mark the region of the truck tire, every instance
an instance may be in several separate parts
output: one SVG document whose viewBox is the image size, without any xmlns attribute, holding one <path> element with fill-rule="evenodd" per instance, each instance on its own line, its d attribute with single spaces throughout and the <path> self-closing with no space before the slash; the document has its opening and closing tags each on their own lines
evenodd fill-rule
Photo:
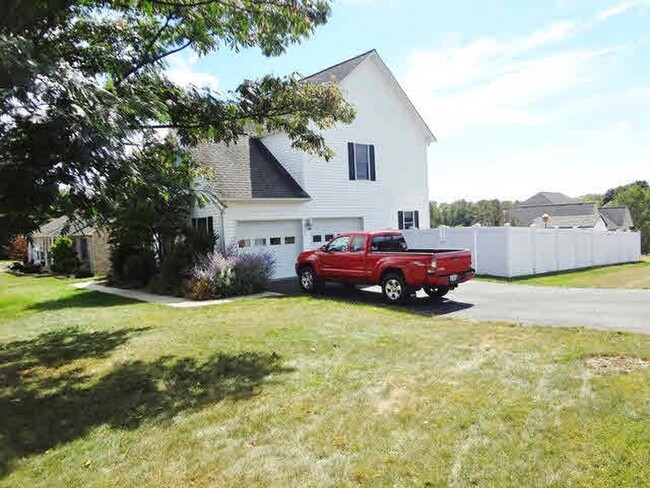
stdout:
<svg viewBox="0 0 650 488">
<path fill-rule="evenodd" d="M 383 279 L 381 284 L 383 297 L 385 302 L 391 304 L 395 304 L 404 303 L 408 297 L 409 293 L 403 277 L 400 273 L 388 273 Z"/>
<path fill-rule="evenodd" d="M 317 293 L 319 285 L 319 281 L 317 276 L 312 267 L 307 266 L 300 269 L 298 279 L 300 287 L 302 290 L 308 293 Z"/>
<path fill-rule="evenodd" d="M 443 286 L 439 287 L 425 287 L 424 290 L 427 294 L 428 296 L 432 298 L 439 299 L 443 297 L 450 291 L 449 287 Z"/>
</svg>

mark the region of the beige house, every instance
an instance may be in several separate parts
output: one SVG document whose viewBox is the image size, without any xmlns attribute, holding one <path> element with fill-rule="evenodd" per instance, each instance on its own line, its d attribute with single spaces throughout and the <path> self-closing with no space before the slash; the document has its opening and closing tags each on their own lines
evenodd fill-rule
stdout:
<svg viewBox="0 0 650 488">
<path fill-rule="evenodd" d="M 107 274 L 110 268 L 110 256 L 107 232 L 94 227 L 89 226 L 82 222 L 70 222 L 67 217 L 59 217 L 45 224 L 32 235 L 28 250 L 29 261 L 37 264 L 41 264 L 48 270 L 51 264 L 50 249 L 57 236 L 65 235 L 73 239 L 80 264 L 88 266 L 92 274 L 97 275 Z"/>
</svg>

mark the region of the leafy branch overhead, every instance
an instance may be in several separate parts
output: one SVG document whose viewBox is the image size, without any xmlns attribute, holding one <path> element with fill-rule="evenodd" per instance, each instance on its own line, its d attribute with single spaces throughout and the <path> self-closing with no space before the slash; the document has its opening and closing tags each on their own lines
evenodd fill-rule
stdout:
<svg viewBox="0 0 650 488">
<path fill-rule="evenodd" d="M 3 6 L 4 14 L 0 21 L 0 149 L 0 221 L 24 232 L 40 224 L 55 207 L 59 210 L 74 209 L 89 215 L 105 215 L 109 205 L 102 201 L 103 187 L 120 184 L 113 176 L 130 171 L 137 175 L 138 158 L 130 157 L 135 147 L 161 143 L 161 129 L 171 129 L 177 136 L 179 147 L 203 141 L 232 142 L 249 130 L 287 132 L 294 146 L 326 158 L 332 157 L 319 132 L 337 122 L 350 123 L 355 113 L 335 84 L 312 85 L 300 81 L 297 75 L 246 80 L 230 94 L 178 86 L 165 77 L 168 57 L 187 49 L 201 55 L 224 49 L 234 51 L 257 46 L 268 57 L 282 54 L 287 47 L 304 39 L 327 20 L 331 9 L 327 0 L 8 0 Z"/>
</svg>

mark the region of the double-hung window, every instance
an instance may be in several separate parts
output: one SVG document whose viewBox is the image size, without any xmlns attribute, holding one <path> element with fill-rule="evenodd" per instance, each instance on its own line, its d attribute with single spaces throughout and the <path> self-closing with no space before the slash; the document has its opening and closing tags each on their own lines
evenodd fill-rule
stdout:
<svg viewBox="0 0 650 488">
<path fill-rule="evenodd" d="M 398 211 L 398 228 L 401 230 L 415 228 L 419 228 L 419 213 L 418 209 L 413 211 Z"/>
<path fill-rule="evenodd" d="M 192 218 L 192 226 L 211 235 L 214 234 L 213 216 L 197 218 Z"/>
<path fill-rule="evenodd" d="M 349 142 L 348 145 L 349 180 L 365 180 L 376 181 L 375 147 L 371 144 L 364 144 Z"/>
</svg>

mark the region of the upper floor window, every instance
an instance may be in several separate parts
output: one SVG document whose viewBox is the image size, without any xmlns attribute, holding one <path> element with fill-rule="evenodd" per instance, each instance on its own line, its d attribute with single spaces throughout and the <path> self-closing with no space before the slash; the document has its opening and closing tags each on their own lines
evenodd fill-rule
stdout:
<svg viewBox="0 0 650 488">
<path fill-rule="evenodd" d="M 419 228 L 419 211 L 415 210 L 416 211 L 398 211 L 398 227 L 400 230 L 407 229 L 415 228 Z"/>
<path fill-rule="evenodd" d="M 376 181 L 375 155 L 375 149 L 373 144 L 363 144 L 348 142 L 348 149 L 349 175 L 349 180 L 365 180 Z"/>
</svg>

